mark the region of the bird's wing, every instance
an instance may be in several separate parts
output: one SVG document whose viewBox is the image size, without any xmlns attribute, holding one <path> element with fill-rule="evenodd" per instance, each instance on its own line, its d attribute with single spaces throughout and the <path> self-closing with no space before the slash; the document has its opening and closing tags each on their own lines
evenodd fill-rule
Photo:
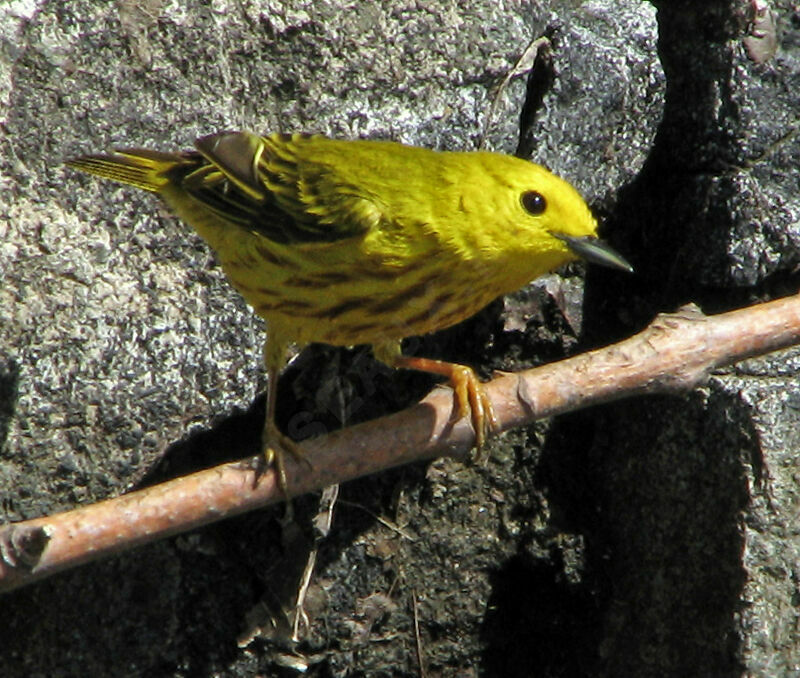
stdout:
<svg viewBox="0 0 800 678">
<path fill-rule="evenodd" d="M 382 216 L 375 203 L 330 168 L 309 158 L 298 158 L 298 149 L 304 138 L 299 136 L 277 135 L 262 137 L 245 132 L 225 132 L 200 138 L 195 145 L 203 159 L 196 168 L 181 179 L 181 186 L 197 200 L 216 212 L 224 219 L 279 243 L 327 243 L 360 236 L 378 224 Z"/>
</svg>

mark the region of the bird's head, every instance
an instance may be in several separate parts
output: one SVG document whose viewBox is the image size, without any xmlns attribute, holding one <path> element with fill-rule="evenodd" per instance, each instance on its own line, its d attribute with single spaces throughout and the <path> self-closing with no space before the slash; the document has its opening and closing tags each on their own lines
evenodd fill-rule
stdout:
<svg viewBox="0 0 800 678">
<path fill-rule="evenodd" d="M 585 201 L 572 185 L 541 166 L 515 158 L 493 154 L 484 154 L 484 165 L 497 189 L 493 207 L 495 215 L 504 215 L 500 222 L 508 243 L 514 242 L 515 257 L 532 260 L 536 264 L 532 277 L 553 269 L 571 260 L 583 259 L 590 263 L 632 272 L 633 268 L 625 259 L 597 236 L 597 222 Z"/>
</svg>

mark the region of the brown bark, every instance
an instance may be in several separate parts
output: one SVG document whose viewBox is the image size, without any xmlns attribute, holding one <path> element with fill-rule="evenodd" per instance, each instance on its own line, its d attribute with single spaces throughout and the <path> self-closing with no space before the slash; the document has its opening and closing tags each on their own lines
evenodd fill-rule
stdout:
<svg viewBox="0 0 800 678">
<path fill-rule="evenodd" d="M 622 342 L 552 364 L 518 373 L 500 375 L 485 385 L 502 432 L 550 416 L 633 395 L 687 390 L 703 381 L 712 370 L 757 355 L 800 343 L 800 296 L 795 296 L 708 318 L 691 306 L 674 314 L 658 316 L 644 331 Z M 10 590 L 76 565 L 282 500 L 273 469 L 269 469 L 256 481 L 257 458 L 226 464 L 113 499 L 61 513 L 0 528 L 0 592 Z M 450 421 L 455 402 L 451 390 L 438 387 L 421 402 L 401 412 L 303 443 L 313 470 L 288 458 L 287 475 L 290 494 L 298 495 L 409 462 L 444 455 L 464 455 L 474 443 L 474 434 L 467 420 Z"/>
</svg>

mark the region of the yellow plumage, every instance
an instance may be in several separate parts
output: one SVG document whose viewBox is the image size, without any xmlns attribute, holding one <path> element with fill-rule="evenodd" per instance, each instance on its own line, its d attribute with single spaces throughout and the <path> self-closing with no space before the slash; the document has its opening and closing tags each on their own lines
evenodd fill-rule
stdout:
<svg viewBox="0 0 800 678">
<path fill-rule="evenodd" d="M 456 388 L 462 415 L 471 412 L 479 446 L 494 415 L 473 372 L 462 366 L 400 355 L 400 339 L 450 326 L 477 312 L 491 300 L 580 255 L 603 264 L 630 269 L 628 264 L 596 238 L 596 223 L 582 198 L 571 185 L 539 166 L 516 158 L 485 152 L 437 152 L 390 142 L 332 140 L 321 136 L 277 135 L 261 137 L 245 132 L 226 132 L 198 139 L 195 152 L 165 153 L 135 149 L 68 160 L 72 167 L 159 194 L 179 217 L 190 225 L 213 247 L 230 281 L 268 325 L 265 363 L 270 378 L 264 443 L 268 459 L 277 459 L 280 482 L 286 486 L 280 447 L 296 453 L 295 445 L 280 434 L 274 424 L 275 386 L 289 343 L 323 342 L 336 345 L 372 344 L 376 356 L 393 366 L 427 370 L 450 377 Z"/>
</svg>

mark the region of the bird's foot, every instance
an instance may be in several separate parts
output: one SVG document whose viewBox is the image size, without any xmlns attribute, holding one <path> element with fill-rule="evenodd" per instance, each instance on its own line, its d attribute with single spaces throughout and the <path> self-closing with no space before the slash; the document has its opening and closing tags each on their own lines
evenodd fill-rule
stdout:
<svg viewBox="0 0 800 678">
<path fill-rule="evenodd" d="M 458 410 L 456 414 L 460 418 L 469 416 L 475 434 L 476 462 L 484 465 L 488 459 L 484 450 L 486 439 L 490 432 L 499 428 L 499 423 L 492 404 L 484 385 L 471 367 L 459 364 L 432 359 L 402 356 L 393 363 L 398 367 L 428 372 L 447 377 L 455 393 Z"/>
<path fill-rule="evenodd" d="M 288 504 L 289 496 L 285 459 L 287 453 L 297 461 L 306 465 L 310 471 L 313 468 L 303 449 L 299 444 L 282 433 L 273 422 L 268 422 L 265 426 L 263 434 L 263 456 L 265 464 L 259 476 L 273 465 L 276 471 L 278 485 Z"/>
</svg>

